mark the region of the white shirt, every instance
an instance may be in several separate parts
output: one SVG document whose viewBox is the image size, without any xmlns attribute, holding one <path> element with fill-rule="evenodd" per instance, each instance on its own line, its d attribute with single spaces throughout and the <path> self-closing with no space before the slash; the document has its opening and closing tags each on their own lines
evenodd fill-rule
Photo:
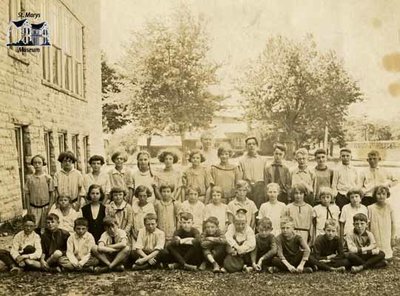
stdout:
<svg viewBox="0 0 400 296">
<path fill-rule="evenodd" d="M 80 262 L 82 266 L 90 259 L 92 247 L 95 245 L 95 241 L 93 235 L 87 231 L 81 238 L 75 233 L 69 236 L 67 243 L 67 248 L 66 255 L 71 263 L 76 264 Z"/>
<path fill-rule="evenodd" d="M 368 218 L 368 212 L 367 207 L 361 204 L 358 208 L 353 208 L 350 204 L 346 204 L 342 209 L 342 210 L 339 221 L 343 223 L 344 223 L 344 234 L 346 234 L 353 231 L 353 219 L 354 215 L 358 213 L 362 213 L 366 215 Z"/>
<path fill-rule="evenodd" d="M 197 229 L 201 233 L 202 233 L 204 212 L 205 207 L 203 203 L 200 201 L 198 201 L 194 204 L 192 204 L 187 200 L 183 202 L 181 206 L 180 213 L 184 212 L 188 212 L 192 214 L 193 216 L 193 227 Z"/>
<path fill-rule="evenodd" d="M 261 219 L 265 217 L 267 217 L 271 220 L 273 229 L 272 232 L 275 236 L 279 235 L 281 233 L 280 226 L 281 217 L 285 215 L 285 212 L 286 206 L 283 202 L 275 201 L 277 202 L 273 204 L 269 202 L 263 203 L 261 206 L 258 214 L 257 219 Z"/>
</svg>

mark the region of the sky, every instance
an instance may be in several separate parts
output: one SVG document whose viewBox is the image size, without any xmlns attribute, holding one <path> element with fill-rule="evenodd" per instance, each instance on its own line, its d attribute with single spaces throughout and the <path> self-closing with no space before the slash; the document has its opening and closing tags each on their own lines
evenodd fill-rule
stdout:
<svg viewBox="0 0 400 296">
<path fill-rule="evenodd" d="M 400 1 L 396 0 L 282 0 L 278 1 L 272 0 L 186 0 L 194 14 L 202 14 L 207 21 L 207 29 L 211 38 L 210 58 L 223 65 L 218 74 L 221 80 L 221 89 L 224 94 L 237 96 L 232 90 L 233 80 L 247 64 L 261 53 L 269 36 L 282 35 L 295 40 L 300 40 L 307 34 L 312 33 L 321 51 L 334 50 L 343 62 L 346 69 L 357 82 L 365 96 L 365 101 L 351 106 L 349 110 L 350 115 L 367 117 L 373 120 L 385 120 L 400 119 Z M 129 43 L 131 30 L 141 30 L 146 20 L 169 16 L 183 0 L 102 0 L 102 11 L 101 46 L 111 63 L 119 61 L 124 53 L 124 45 Z"/>
</svg>

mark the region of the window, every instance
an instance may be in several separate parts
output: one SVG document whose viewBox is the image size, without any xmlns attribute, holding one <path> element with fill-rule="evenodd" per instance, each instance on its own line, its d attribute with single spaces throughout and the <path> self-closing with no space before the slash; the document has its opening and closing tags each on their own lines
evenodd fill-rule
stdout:
<svg viewBox="0 0 400 296">
<path fill-rule="evenodd" d="M 56 166 L 55 157 L 54 144 L 54 140 L 53 133 L 50 131 L 45 131 L 44 136 L 45 152 L 45 156 L 47 164 L 47 170 L 49 174 L 53 176 L 55 173 L 57 168 Z"/>
<path fill-rule="evenodd" d="M 84 171 L 82 172 L 89 173 L 89 164 L 88 166 L 89 154 L 90 153 L 89 150 L 90 150 L 89 143 L 89 136 L 85 136 L 84 138 L 83 136 L 83 155 Z"/>
<path fill-rule="evenodd" d="M 28 147 L 23 143 L 29 143 L 31 142 L 26 139 L 28 138 L 27 131 L 27 127 L 25 126 L 15 126 L 14 130 L 15 132 L 15 137 L 17 156 L 19 176 L 21 195 L 23 197 L 24 195 L 25 180 L 28 170 L 28 168 L 26 164 L 25 165 L 25 160 L 30 149 L 30 147 Z M 27 208 L 26 199 L 22 198 L 23 208 L 25 209 Z"/>
<path fill-rule="evenodd" d="M 79 140 L 78 135 L 73 135 L 72 138 L 72 146 L 73 154 L 74 152 L 75 156 L 77 156 L 79 151 Z"/>
<path fill-rule="evenodd" d="M 47 18 L 49 22 L 51 46 L 43 51 L 42 57 L 43 59 L 43 79 L 53 86 L 70 94 L 74 94 L 79 96 L 83 96 L 83 36 L 83 26 L 67 8 L 59 1 L 53 1 L 47 0 L 45 9 Z"/>
<path fill-rule="evenodd" d="M 61 153 L 68 150 L 67 139 L 67 133 L 59 133 L 58 138 L 59 149 L 59 153 Z"/>
</svg>

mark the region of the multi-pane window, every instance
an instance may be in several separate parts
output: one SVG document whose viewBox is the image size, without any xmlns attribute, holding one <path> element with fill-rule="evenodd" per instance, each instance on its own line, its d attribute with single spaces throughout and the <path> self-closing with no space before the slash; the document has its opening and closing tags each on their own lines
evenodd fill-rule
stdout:
<svg viewBox="0 0 400 296">
<path fill-rule="evenodd" d="M 58 136 L 59 152 L 59 154 L 67 150 L 68 150 L 67 141 L 67 134 L 65 133 L 59 133 Z"/>
<path fill-rule="evenodd" d="M 68 92 L 83 97 L 83 33 L 83 26 L 75 16 L 58 0 L 53 1 L 45 0 L 46 4 L 44 9 L 46 12 L 46 17 L 49 23 L 51 46 L 50 48 L 43 50 L 43 79 L 51 84 Z"/>
<path fill-rule="evenodd" d="M 79 148 L 78 135 L 73 135 L 72 138 L 72 150 L 75 155 L 76 156 L 77 156 Z"/>
</svg>

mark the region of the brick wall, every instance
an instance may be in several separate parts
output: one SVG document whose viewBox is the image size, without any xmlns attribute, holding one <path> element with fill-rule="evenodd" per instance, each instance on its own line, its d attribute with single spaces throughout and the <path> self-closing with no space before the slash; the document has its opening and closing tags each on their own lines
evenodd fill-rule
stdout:
<svg viewBox="0 0 400 296">
<path fill-rule="evenodd" d="M 24 162 L 29 164 L 31 156 L 39 153 L 45 155 L 45 148 L 44 135 L 46 131 L 52 132 L 51 146 L 54 146 L 52 167 L 59 169 L 59 164 L 53 163 L 59 153 L 58 132 L 66 132 L 68 147 L 72 148 L 71 135 L 78 135 L 78 142 L 80 146 L 80 156 L 85 155 L 82 145 L 84 136 L 89 136 L 90 154 L 104 154 L 102 133 L 101 106 L 101 96 L 100 35 L 100 1 L 92 0 L 79 1 L 77 0 L 61 1 L 69 9 L 84 26 L 83 37 L 84 71 L 84 99 L 70 95 L 48 86 L 42 82 L 42 53 L 28 53 L 20 59 L 10 56 L 9 50 L 6 46 L 7 40 L 7 29 L 9 21 L 9 6 L 10 0 L 0 0 L 0 34 L 0 222 L 14 217 L 22 213 L 22 201 L 14 125 L 22 125 L 25 132 L 24 142 L 26 155 Z M 40 12 L 45 1 L 38 1 L 26 0 L 26 11 Z M 80 166 L 85 168 L 82 156 Z"/>
</svg>

